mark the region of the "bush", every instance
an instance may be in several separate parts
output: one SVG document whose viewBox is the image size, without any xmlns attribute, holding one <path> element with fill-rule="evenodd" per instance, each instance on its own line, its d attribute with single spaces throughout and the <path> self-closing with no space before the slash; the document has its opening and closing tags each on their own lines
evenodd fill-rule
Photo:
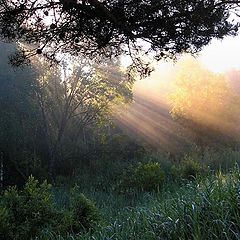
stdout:
<svg viewBox="0 0 240 240">
<path fill-rule="evenodd" d="M 54 225 L 54 222 L 58 216 L 56 211 L 53 206 L 51 191 L 51 186 L 45 182 L 39 185 L 38 181 L 31 177 L 30 177 L 22 191 L 20 191 L 15 187 L 11 187 L 4 192 L 0 199 L 0 231 L 4 238 L 5 239 L 30 239 L 38 234 L 45 227 L 50 225 Z"/>
<path fill-rule="evenodd" d="M 84 194 L 80 193 L 79 192 L 79 188 L 76 186 L 71 192 L 71 200 L 72 206 L 73 212 L 72 210 L 73 216 L 73 224 L 72 228 L 74 232 L 79 229 L 86 230 L 93 229 L 99 224 L 102 222 L 102 218 L 99 210 L 96 206 L 94 202 L 87 198 Z"/>
<path fill-rule="evenodd" d="M 174 165 L 172 167 L 172 175 L 175 180 L 180 178 L 183 179 L 191 180 L 195 180 L 197 176 L 201 176 L 206 174 L 207 170 L 207 168 L 202 164 L 194 160 L 190 157 L 186 156 L 184 159 L 178 166 Z"/>
<path fill-rule="evenodd" d="M 63 235 L 74 232 L 74 233 L 78 233 L 84 230 L 92 229 L 95 223 L 99 221 L 98 215 L 98 210 L 94 204 L 82 194 L 71 199 L 74 203 L 68 208 L 59 211 L 54 204 L 51 186 L 46 181 L 41 184 L 31 176 L 26 183 L 24 189 L 20 191 L 15 187 L 11 187 L 3 192 L 0 198 L 0 239 L 17 240 L 29 240 L 41 234 L 44 229 L 49 229 Z"/>
<path fill-rule="evenodd" d="M 133 166 L 127 171 L 125 172 L 119 185 L 119 187 L 122 191 L 126 192 L 130 190 L 145 191 L 159 191 L 163 184 L 164 183 L 165 175 L 159 163 L 155 162 L 150 162 L 148 163 L 139 163 L 137 167 L 134 168 Z"/>
</svg>

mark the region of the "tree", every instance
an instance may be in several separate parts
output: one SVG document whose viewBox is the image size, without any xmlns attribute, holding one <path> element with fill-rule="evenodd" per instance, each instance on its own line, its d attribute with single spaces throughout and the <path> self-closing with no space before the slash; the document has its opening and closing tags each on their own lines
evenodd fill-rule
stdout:
<svg viewBox="0 0 240 240">
<path fill-rule="evenodd" d="M 234 93 L 234 92 L 227 83 L 223 75 L 213 73 L 201 65 L 195 60 L 191 59 L 187 59 L 180 64 L 179 69 L 177 73 L 175 82 L 176 86 L 175 90 L 171 95 L 171 113 L 173 118 L 183 126 L 185 133 L 187 132 L 189 137 L 200 146 L 212 145 L 221 144 L 219 143 L 230 145 L 238 140 L 239 136 L 238 134 L 239 130 L 238 124 L 240 120 L 239 117 L 239 96 Z"/>
<path fill-rule="evenodd" d="M 38 143 L 39 131 L 41 123 L 40 118 L 40 113 L 35 100 L 35 93 L 37 86 L 37 74 L 33 66 L 25 67 L 22 69 L 12 69 L 11 65 L 9 65 L 7 56 L 13 54 L 17 47 L 16 44 L 12 44 L 0 43 L 0 50 L 1 54 L 0 63 L 0 152 L 2 163 L 1 169 L 3 173 L 3 179 L 4 185 L 9 184 L 18 184 L 21 182 L 25 181 L 29 174 L 33 174 L 35 167 L 39 164 L 38 151 Z"/>
<path fill-rule="evenodd" d="M 228 22 L 229 12 L 237 9 L 240 1 L 222 0 L 150 0 L 146 1 L 140 0 L 26 0 L 19 1 L 13 0 L 0 0 L 0 37 L 15 41 L 17 39 L 32 45 L 32 50 L 26 53 L 28 57 L 35 54 L 43 54 L 53 60 L 59 51 L 66 52 L 77 55 L 80 53 L 95 58 L 98 56 L 103 57 L 113 57 L 124 53 L 130 55 L 133 60 L 133 66 L 140 71 L 142 75 L 147 75 L 150 71 L 149 65 L 140 59 L 143 49 L 146 54 L 153 55 L 157 60 L 167 57 L 174 57 L 177 53 L 187 52 L 194 53 L 198 51 L 213 38 L 222 38 L 226 35 L 235 35 L 238 27 L 238 23 Z"/>
<path fill-rule="evenodd" d="M 83 130 L 92 125 L 108 121 L 112 114 L 114 104 L 119 103 L 125 103 L 131 101 L 132 92 L 131 90 L 133 82 L 130 82 L 126 75 L 120 71 L 117 65 L 109 64 L 101 68 L 91 67 L 87 61 L 82 59 L 74 68 L 70 75 L 62 76 L 61 69 L 57 67 L 47 72 L 43 73 L 39 80 L 41 86 L 37 92 L 38 100 L 44 122 L 45 133 L 48 139 L 49 153 L 49 172 L 54 183 L 55 180 L 56 169 L 61 163 L 66 155 L 64 151 L 67 145 L 69 147 L 65 152 L 68 156 L 74 154 L 79 145 L 79 139 Z"/>
</svg>

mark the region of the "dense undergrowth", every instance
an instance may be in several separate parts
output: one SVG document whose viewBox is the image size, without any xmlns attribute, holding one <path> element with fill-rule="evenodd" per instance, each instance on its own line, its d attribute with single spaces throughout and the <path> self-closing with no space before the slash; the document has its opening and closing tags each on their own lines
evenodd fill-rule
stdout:
<svg viewBox="0 0 240 240">
<path fill-rule="evenodd" d="M 239 170 L 235 169 L 230 173 L 225 175 L 219 172 L 215 175 L 210 175 L 203 180 L 190 182 L 180 185 L 176 184 L 166 185 L 162 191 L 158 193 L 141 193 L 139 192 L 134 195 L 120 197 L 113 192 L 104 194 L 96 191 L 92 193 L 92 197 L 99 200 L 99 206 L 102 210 L 107 222 L 94 232 L 90 232 L 77 236 L 69 236 L 65 238 L 49 231 L 44 232 L 42 236 L 38 238 L 43 240 L 48 239 L 74 239 L 78 240 L 83 239 L 123 239 L 188 239 L 239 239 L 240 235 L 240 184 L 239 186 L 240 175 Z"/>
<path fill-rule="evenodd" d="M 11 188 L 2 193 L 0 203 L 0 226 L 1 240 L 5 239 L 72 240 L 86 240 L 94 239 L 98 240 L 115 239 L 123 240 L 130 239 L 144 239 L 148 240 L 167 239 L 240 239 L 240 171 L 237 164 L 238 156 L 237 152 L 232 151 L 227 154 L 207 152 L 201 162 L 193 155 L 184 156 L 180 163 L 170 162 L 167 155 L 149 155 L 139 163 L 133 161 L 130 165 L 122 163 L 122 166 L 109 163 L 108 168 L 97 168 L 95 162 L 94 169 L 82 169 L 82 174 L 73 181 L 80 186 L 71 189 L 72 182 L 64 183 L 64 179 L 59 179 L 59 185 L 53 188 L 46 183 L 40 184 L 31 177 L 22 190 Z M 214 160 L 217 156 L 220 163 L 217 167 Z"/>
<path fill-rule="evenodd" d="M 102 218 L 98 209 L 92 201 L 79 192 L 77 187 L 71 189 L 68 197 L 68 201 L 66 205 L 59 208 L 55 204 L 53 196 L 52 187 L 46 181 L 41 184 L 32 177 L 30 177 L 21 191 L 15 187 L 10 187 L 1 194 L 0 199 L 0 239 L 2 240 L 6 239 L 11 240 L 33 239 L 40 235 L 47 230 L 66 236 L 68 233 L 75 234 L 86 231 L 93 230 L 98 223 L 100 223 Z"/>
</svg>

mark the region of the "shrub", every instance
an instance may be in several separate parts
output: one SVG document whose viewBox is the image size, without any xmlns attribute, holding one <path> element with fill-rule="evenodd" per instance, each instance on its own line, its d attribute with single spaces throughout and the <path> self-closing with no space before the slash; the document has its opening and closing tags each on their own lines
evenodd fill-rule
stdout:
<svg viewBox="0 0 240 240">
<path fill-rule="evenodd" d="M 133 166 L 127 171 L 125 172 L 119 185 L 120 189 L 125 192 L 130 190 L 145 191 L 159 191 L 163 184 L 164 183 L 165 175 L 159 163 L 155 162 L 151 162 L 147 163 L 139 163 L 137 167 L 134 168 Z"/>
<path fill-rule="evenodd" d="M 194 160 L 190 157 L 186 156 L 184 159 L 178 166 L 174 165 L 172 167 L 171 172 L 172 170 L 172 175 L 175 180 L 181 178 L 181 179 L 194 180 L 197 176 L 201 176 L 206 174 L 207 170 L 207 168 L 202 164 Z"/>
<path fill-rule="evenodd" d="M 94 202 L 87 198 L 84 194 L 80 193 L 75 199 L 74 197 L 73 214 L 73 230 L 83 229 L 84 230 L 94 229 L 102 220 L 100 212 L 96 206 Z"/>
<path fill-rule="evenodd" d="M 0 198 L 0 239 L 17 240 L 29 240 L 41 234 L 42 230 L 49 229 L 63 235 L 74 232 L 74 233 L 78 233 L 84 230 L 92 229 L 95 223 L 99 220 L 97 207 L 88 199 L 82 194 L 73 197 L 72 201 L 75 202 L 69 208 L 58 210 L 54 204 L 51 186 L 46 181 L 41 184 L 31 176 L 26 183 L 24 189 L 20 191 L 15 187 L 11 187 L 3 192 Z"/>
<path fill-rule="evenodd" d="M 22 191 L 20 191 L 15 187 L 11 187 L 4 192 L 0 199 L 0 231 L 5 239 L 31 239 L 31 237 L 35 236 L 45 227 L 49 225 L 53 225 L 55 220 L 58 216 L 53 206 L 51 191 L 51 187 L 46 181 L 41 184 L 36 180 L 32 177 L 30 177 Z"/>
</svg>

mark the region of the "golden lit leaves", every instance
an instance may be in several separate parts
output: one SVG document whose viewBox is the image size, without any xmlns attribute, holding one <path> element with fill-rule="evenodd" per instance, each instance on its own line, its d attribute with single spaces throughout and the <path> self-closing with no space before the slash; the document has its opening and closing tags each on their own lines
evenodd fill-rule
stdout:
<svg viewBox="0 0 240 240">
<path fill-rule="evenodd" d="M 237 97 L 227 83 L 223 75 L 213 73 L 202 66 L 194 59 L 187 59 L 180 63 L 179 64 L 175 82 L 175 89 L 170 96 L 171 108 L 171 113 L 174 119 L 181 123 L 181 124 L 199 135 L 206 135 L 211 134 L 211 131 L 220 134 L 229 135 L 233 133 L 237 126 L 231 122 L 235 119 L 238 114 L 234 105 L 237 103 Z"/>
<path fill-rule="evenodd" d="M 193 140 L 201 144 L 203 141 L 198 139 L 204 139 L 205 144 L 221 141 L 231 144 L 229 140 L 238 139 L 240 130 L 239 125 L 240 120 L 239 107 L 239 95 L 233 91 L 231 87 L 234 83 L 228 84 L 226 75 L 222 75 L 213 73 L 193 58 L 188 57 L 183 60 L 174 66 L 169 66 L 165 65 L 152 75 L 151 78 L 137 82 L 134 87 L 134 100 L 127 110 L 122 111 L 121 115 L 117 116 L 118 124 L 129 134 L 138 137 L 154 146 L 159 147 L 167 151 L 177 151 Z M 234 85 L 238 82 L 235 78 Z"/>
</svg>

